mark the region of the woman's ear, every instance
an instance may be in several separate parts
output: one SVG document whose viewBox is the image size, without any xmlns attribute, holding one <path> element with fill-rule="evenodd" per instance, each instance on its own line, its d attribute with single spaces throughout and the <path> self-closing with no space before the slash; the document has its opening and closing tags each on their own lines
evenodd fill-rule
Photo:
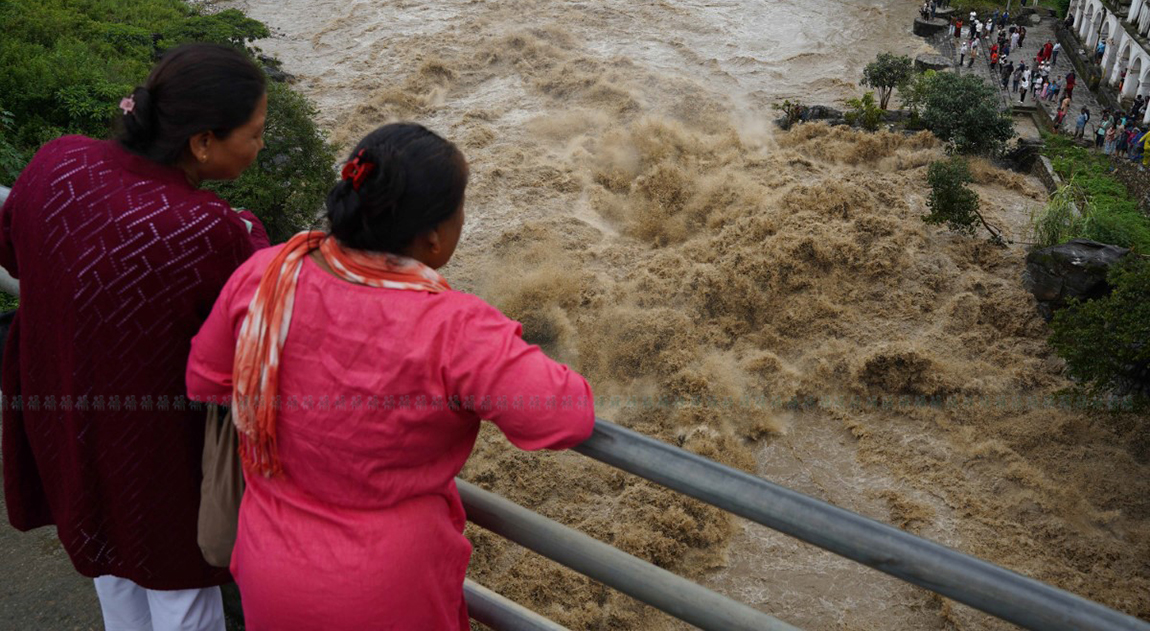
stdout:
<svg viewBox="0 0 1150 631">
<path fill-rule="evenodd" d="M 210 147 L 211 141 L 214 136 L 211 131 L 206 131 L 197 134 L 188 139 L 188 146 L 192 159 L 196 162 L 202 164 L 207 162 L 210 157 Z"/>
<path fill-rule="evenodd" d="M 428 250 L 433 254 L 438 254 L 441 249 L 441 241 L 438 228 L 426 232 L 425 236 Z"/>
</svg>

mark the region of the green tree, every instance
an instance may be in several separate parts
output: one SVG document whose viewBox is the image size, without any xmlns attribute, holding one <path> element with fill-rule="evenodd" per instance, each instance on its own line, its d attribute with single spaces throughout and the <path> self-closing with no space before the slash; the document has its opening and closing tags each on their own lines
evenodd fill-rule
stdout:
<svg viewBox="0 0 1150 631">
<path fill-rule="evenodd" d="M 1003 106 L 1000 95 L 996 89 L 980 77 L 973 74 L 938 73 L 926 83 L 921 116 L 926 127 L 942 140 L 951 144 L 952 151 L 967 154 L 990 154 L 998 152 L 1014 134 L 1012 116 Z"/>
<path fill-rule="evenodd" d="M 883 110 L 875 104 L 874 93 L 869 91 L 860 98 L 849 99 L 846 104 L 853 109 L 845 113 L 846 120 L 853 125 L 857 124 L 869 131 L 877 131 L 883 116 Z"/>
<path fill-rule="evenodd" d="M 250 42 L 269 35 L 267 27 L 232 8 L 210 16 L 180 0 L 0 0 L 0 22 L 4 33 L 0 43 L 0 145 L 0 184 L 11 185 L 30 157 L 43 144 L 63 134 L 82 134 L 98 138 L 109 137 L 120 99 L 145 80 L 158 55 L 175 46 L 192 41 L 215 42 L 254 52 Z M 271 81 L 265 150 L 239 180 L 214 186 L 233 206 L 249 208 L 263 220 L 273 240 L 280 240 L 313 223 L 334 178 L 334 152 L 313 121 L 314 111 L 304 98 L 286 86 Z"/>
<path fill-rule="evenodd" d="M 1053 332 L 1049 341 L 1057 353 L 1066 361 L 1069 374 L 1095 392 L 1135 393 L 1144 398 L 1150 395 L 1150 260 L 1131 253 L 1109 271 L 1108 281 L 1112 289 L 1108 296 L 1088 301 L 1077 301 L 1057 312 L 1051 325 Z"/>
<path fill-rule="evenodd" d="M 883 110 L 887 109 L 889 100 L 895 88 L 903 86 L 913 76 L 913 65 L 911 59 L 906 56 L 898 56 L 887 53 L 880 53 L 874 61 L 870 63 L 864 68 L 862 84 L 878 89 L 880 98 L 879 107 Z"/>
<path fill-rule="evenodd" d="M 957 156 L 930 164 L 927 177 L 931 191 L 927 204 L 932 211 L 922 217 L 927 223 L 936 225 L 945 223 L 950 229 L 968 235 L 974 235 L 978 221 L 991 235 L 991 240 L 997 243 L 1004 242 L 1000 232 L 989 225 L 978 210 L 980 201 L 976 192 L 967 185 L 973 181 L 966 159 Z"/>
<path fill-rule="evenodd" d="M 899 87 L 900 96 L 903 106 L 911 112 L 912 116 L 920 116 L 925 104 L 927 96 L 931 88 L 931 83 L 939 73 L 933 70 L 927 70 L 923 72 L 914 74 L 905 84 Z"/>
</svg>

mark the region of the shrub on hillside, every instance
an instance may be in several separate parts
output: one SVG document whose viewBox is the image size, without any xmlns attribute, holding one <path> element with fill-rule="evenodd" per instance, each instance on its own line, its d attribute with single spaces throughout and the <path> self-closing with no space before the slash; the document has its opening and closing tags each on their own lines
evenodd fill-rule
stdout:
<svg viewBox="0 0 1150 631">
<path fill-rule="evenodd" d="M 937 161 L 929 165 L 927 179 L 931 190 L 927 203 L 932 212 L 922 217 L 924 221 L 930 224 L 945 224 L 951 229 L 969 236 L 974 234 L 979 223 L 991 234 L 991 240 L 1001 244 L 1003 240 L 1000 232 L 990 226 L 978 210 L 980 202 L 978 194 L 967 186 L 973 181 L 966 159 L 953 157 L 946 160 Z"/>
<path fill-rule="evenodd" d="M 868 91 L 860 98 L 849 99 L 846 103 L 852 109 L 845 114 L 846 121 L 852 125 L 858 125 L 869 131 L 877 131 L 883 117 L 883 110 L 876 105 L 873 92 Z"/>
<path fill-rule="evenodd" d="M 1130 248 L 1142 254 L 1150 254 L 1150 221 L 1140 210 L 1137 201 L 1124 184 L 1113 175 L 1109 158 L 1103 154 L 1074 145 L 1072 141 L 1060 136 L 1047 136 L 1043 152 L 1050 158 L 1056 172 L 1070 182 L 1067 194 L 1074 198 L 1081 212 L 1081 216 L 1072 217 L 1063 212 L 1052 212 L 1049 208 L 1037 218 L 1038 222 L 1046 225 L 1053 238 L 1066 237 L 1060 241 L 1040 240 L 1043 245 L 1051 245 L 1077 237 Z M 1057 194 L 1051 201 L 1059 199 Z"/>
<path fill-rule="evenodd" d="M 935 73 L 917 87 L 922 90 L 920 115 L 925 126 L 941 139 L 949 144 L 954 152 L 965 154 L 994 154 L 1002 149 L 1006 141 L 1014 136 L 1013 123 L 1010 113 L 1004 109 L 999 92 L 976 74 Z"/>
<path fill-rule="evenodd" d="M 1131 253 L 1111 269 L 1107 279 L 1112 288 L 1108 296 L 1084 302 L 1075 302 L 1055 314 L 1050 341 L 1055 350 L 1065 361 L 1070 375 L 1094 391 L 1150 396 L 1150 260 Z"/>
</svg>

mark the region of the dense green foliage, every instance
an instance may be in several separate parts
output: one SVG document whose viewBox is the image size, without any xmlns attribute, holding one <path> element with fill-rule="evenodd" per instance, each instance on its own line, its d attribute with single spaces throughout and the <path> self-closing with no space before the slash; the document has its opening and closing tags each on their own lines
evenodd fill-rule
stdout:
<svg viewBox="0 0 1150 631">
<path fill-rule="evenodd" d="M 858 125 L 869 131 L 877 131 L 883 117 L 883 110 L 875 102 L 874 93 L 868 91 L 860 98 L 849 99 L 845 104 L 852 109 L 845 113 L 846 121 L 852 125 Z"/>
<path fill-rule="evenodd" d="M 1046 206 L 1038 213 L 1031 217 L 1032 236 L 1035 247 L 1044 248 L 1063 243 L 1075 238 L 1083 237 L 1086 217 L 1082 210 L 1083 206 L 1079 188 L 1070 183 L 1062 186 L 1051 195 Z"/>
<path fill-rule="evenodd" d="M 967 186 L 973 181 L 966 159 L 955 157 L 945 160 L 936 161 L 929 166 L 927 180 L 931 190 L 927 205 L 932 211 L 923 217 L 925 222 L 936 225 L 945 223 L 950 229 L 972 236 L 976 228 L 977 212 L 980 201 L 977 193 Z"/>
<path fill-rule="evenodd" d="M 887 53 L 880 53 L 875 60 L 865 67 L 863 73 L 862 84 L 878 89 L 880 98 L 879 107 L 884 110 L 887 108 L 889 100 L 894 88 L 903 86 L 912 76 L 914 72 L 912 60 L 906 56 L 900 56 Z"/>
<path fill-rule="evenodd" d="M 209 16 L 179 0 L 0 0 L 0 66 L 5 69 L 0 75 L 0 184 L 10 185 L 39 146 L 63 134 L 77 133 L 99 138 L 109 136 L 119 100 L 143 82 L 158 56 L 173 46 L 192 41 L 214 42 L 245 48 L 250 41 L 268 36 L 267 27 L 232 8 Z M 333 179 L 334 154 L 311 120 L 311 110 L 305 100 L 282 86 L 269 87 L 268 146 L 257 164 L 236 182 L 219 187 L 231 204 L 252 209 L 280 238 L 307 224 L 320 205 Z"/>
<path fill-rule="evenodd" d="M 921 90 L 921 118 L 926 127 L 942 140 L 948 142 L 954 152 L 966 154 L 992 154 L 1001 150 L 1006 141 L 1014 136 L 1012 116 L 1004 107 L 998 90 L 975 74 L 936 73 L 928 77 L 925 72 L 916 89 Z"/>
<path fill-rule="evenodd" d="M 1113 176 L 1110 158 L 1099 152 L 1077 146 L 1069 139 L 1062 136 L 1047 136 L 1044 152 L 1050 159 L 1057 174 L 1071 183 L 1072 193 L 1082 213 L 1078 218 L 1065 217 L 1063 234 L 1067 238 L 1083 238 L 1133 249 L 1144 254 L 1150 254 L 1150 221 L 1140 210 L 1137 201 L 1120 181 Z M 1038 221 L 1051 221 L 1047 211 Z"/>
<path fill-rule="evenodd" d="M 1050 342 L 1058 354 L 1066 361 L 1069 374 L 1091 389 L 1099 392 L 1116 391 L 1120 394 L 1150 395 L 1150 259 L 1128 254 L 1122 263 L 1113 267 L 1108 277 L 1112 290 L 1108 296 L 1085 302 L 1076 302 L 1055 314 Z"/>
</svg>

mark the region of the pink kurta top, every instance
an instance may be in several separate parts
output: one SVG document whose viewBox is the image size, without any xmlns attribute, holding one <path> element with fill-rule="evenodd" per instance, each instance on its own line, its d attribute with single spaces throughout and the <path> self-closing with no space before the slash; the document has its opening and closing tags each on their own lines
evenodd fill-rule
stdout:
<svg viewBox="0 0 1150 631">
<path fill-rule="evenodd" d="M 275 478 L 248 477 L 231 569 L 241 589 L 248 629 L 468 629 L 461 587 L 472 548 L 462 534 L 466 518 L 453 481 L 471 452 L 483 417 L 492 420 L 514 444 L 525 450 L 568 448 L 589 437 L 594 421 L 590 387 L 582 377 L 520 339 L 521 326 L 475 296 L 454 291 L 437 294 L 356 286 L 328 274 L 307 258 L 302 269 L 280 371 L 281 408 L 276 428 L 283 475 Z M 258 252 L 232 276 L 192 346 L 187 376 L 189 397 L 199 400 L 230 397 L 232 364 L 238 332 L 262 273 L 279 248 Z"/>
</svg>

